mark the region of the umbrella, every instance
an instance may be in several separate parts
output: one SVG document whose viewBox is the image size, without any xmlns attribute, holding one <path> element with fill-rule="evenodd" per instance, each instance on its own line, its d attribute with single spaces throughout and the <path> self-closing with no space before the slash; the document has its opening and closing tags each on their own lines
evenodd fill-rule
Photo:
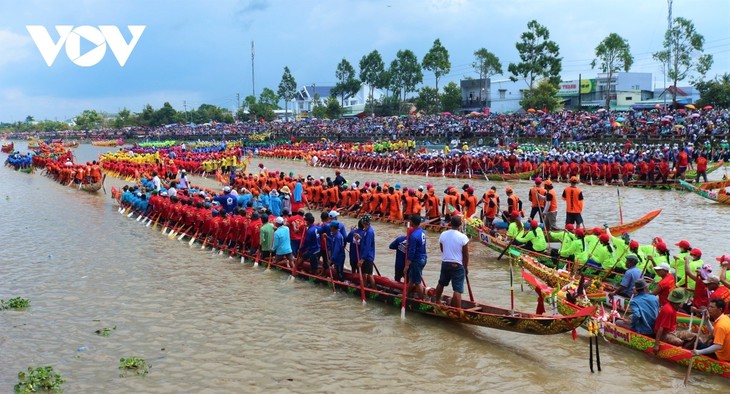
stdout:
<svg viewBox="0 0 730 394">
<path fill-rule="evenodd" d="M 691 104 L 687 104 L 686 106 L 685 104 L 685 108 L 687 108 L 691 110 L 695 110 L 696 108 L 695 106 Z"/>
<path fill-rule="evenodd" d="M 617 120 L 615 121 L 620 122 L 624 122 L 625 118 L 623 117 L 619 117 L 615 119 Z"/>
<path fill-rule="evenodd" d="M 530 108 L 526 111 L 530 113 L 534 113 L 537 111 L 533 108 Z"/>
<path fill-rule="evenodd" d="M 445 116 L 449 116 L 452 114 L 449 112 L 442 112 L 441 115 Z"/>
<path fill-rule="evenodd" d="M 546 113 L 542 110 L 537 110 L 536 112 L 539 114 L 543 114 Z"/>
<path fill-rule="evenodd" d="M 598 112 L 605 112 L 606 110 L 605 108 L 601 108 L 596 111 Z"/>
<path fill-rule="evenodd" d="M 710 105 L 708 105 L 702 108 L 705 110 L 711 110 L 713 107 Z"/>
<path fill-rule="evenodd" d="M 690 116 L 693 118 L 699 118 L 700 116 L 700 114 L 696 113 L 694 113 Z"/>
</svg>

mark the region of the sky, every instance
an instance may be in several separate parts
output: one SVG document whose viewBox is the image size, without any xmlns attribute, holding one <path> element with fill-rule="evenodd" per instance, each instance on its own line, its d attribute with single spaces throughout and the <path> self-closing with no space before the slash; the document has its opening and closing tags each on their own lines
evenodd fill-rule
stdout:
<svg viewBox="0 0 730 394">
<path fill-rule="evenodd" d="M 663 87 L 662 67 L 650 54 L 662 49 L 663 35 L 667 27 L 667 0 L 616 0 L 600 2 L 581 0 L 401 0 L 297 1 L 279 0 L 139 1 L 63 0 L 0 0 L 0 123 L 24 120 L 29 114 L 37 120 L 66 120 L 88 109 L 113 113 L 123 108 L 139 113 L 147 103 L 158 109 L 166 101 L 180 111 L 207 103 L 235 110 L 237 100 L 268 87 L 276 91 L 285 66 L 289 67 L 299 87 L 334 85 L 336 65 L 345 57 L 358 71 L 359 59 L 377 48 L 387 66 L 399 49 L 411 49 L 421 61 L 437 37 L 450 53 L 451 72 L 440 80 L 439 86 L 468 77 L 479 78 L 471 66 L 475 50 L 484 47 L 499 57 L 506 73 L 508 63 L 519 61 L 515 45 L 531 19 L 549 28 L 550 38 L 558 44 L 563 61 L 562 80 L 594 77 L 599 71 L 590 67 L 598 43 L 614 31 L 629 41 L 635 61 L 630 71 L 652 73 L 657 87 Z M 122 68 L 116 59 L 108 43 L 104 57 L 94 65 L 82 68 L 70 60 L 68 51 L 74 56 L 73 40 L 68 38 L 49 68 L 29 32 L 28 25 L 45 26 L 53 43 L 60 40 L 54 26 L 117 26 L 127 43 L 131 40 L 130 25 L 146 26 Z M 672 16 L 690 19 L 705 39 L 705 52 L 715 56 L 708 78 L 730 72 L 730 2 L 726 0 L 673 0 Z M 94 48 L 94 44 L 79 38 L 81 55 Z M 252 84 L 251 41 L 255 42 L 255 78 Z M 435 79 L 432 73 L 425 71 L 423 85 L 434 86 Z M 68 36 L 91 37 L 81 29 Z M 104 35 L 102 41 L 113 42 Z M 508 75 L 492 78 L 507 79 Z"/>
</svg>

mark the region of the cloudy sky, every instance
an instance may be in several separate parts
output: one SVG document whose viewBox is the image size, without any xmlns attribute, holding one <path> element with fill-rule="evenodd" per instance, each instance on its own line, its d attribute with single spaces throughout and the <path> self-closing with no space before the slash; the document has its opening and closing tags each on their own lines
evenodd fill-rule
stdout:
<svg viewBox="0 0 730 394">
<path fill-rule="evenodd" d="M 662 68 L 650 55 L 660 49 L 667 24 L 667 0 L 615 0 L 604 2 L 577 0 L 369 0 L 332 1 L 244 0 L 176 1 L 28 0 L 22 1 L 0 0 L 0 121 L 17 121 L 31 115 L 38 119 L 67 119 L 88 108 L 114 113 L 124 107 L 138 113 L 147 102 L 158 108 L 167 100 L 179 111 L 206 103 L 235 109 L 237 92 L 243 97 L 252 93 L 250 41 L 255 41 L 255 87 L 257 96 L 263 87 L 277 88 L 284 66 L 289 66 L 298 85 L 334 85 L 336 64 L 344 57 L 356 67 L 362 56 L 377 48 L 388 65 L 399 49 L 411 49 L 421 60 L 437 37 L 449 51 L 453 70 L 439 84 L 476 76 L 471 66 L 474 51 L 482 46 L 499 56 L 504 66 L 519 59 L 514 45 L 532 18 L 546 26 L 561 49 L 564 80 L 596 76 L 590 65 L 596 45 L 612 31 L 628 39 L 635 61 L 632 71 L 652 72 L 658 88 L 663 86 Z M 126 25 L 147 26 L 124 67 L 120 67 L 108 44 L 104 58 L 93 67 L 78 67 L 67 56 L 68 45 L 61 49 L 51 68 L 47 65 L 25 26 L 45 25 L 54 43 L 60 39 L 54 25 L 88 26 L 118 25 L 126 41 L 132 39 Z M 705 50 L 716 58 L 709 76 L 730 72 L 730 3 L 726 0 L 674 0 L 673 15 L 690 19 L 705 38 Z M 81 38 L 80 55 L 95 47 Z M 424 73 L 424 84 L 434 85 L 433 74 Z"/>
</svg>

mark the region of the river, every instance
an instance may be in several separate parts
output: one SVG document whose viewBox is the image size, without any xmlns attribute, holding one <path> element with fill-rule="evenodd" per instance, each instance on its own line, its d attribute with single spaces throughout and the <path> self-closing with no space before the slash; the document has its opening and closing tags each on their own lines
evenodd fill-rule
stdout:
<svg viewBox="0 0 730 394">
<path fill-rule="evenodd" d="M 688 389 L 682 384 L 686 369 L 601 339 L 602 372 L 589 372 L 587 332 L 580 330 L 576 341 L 569 334 L 547 337 L 524 335 L 452 323 L 410 313 L 402 321 L 398 308 L 372 303 L 362 306 L 359 299 L 302 281 L 288 281 L 286 275 L 223 257 L 168 237 L 118 213 L 116 204 L 103 192 L 93 195 L 62 186 L 38 173 L 31 175 L 0 169 L 0 221 L 4 229 L 0 242 L 0 299 L 19 296 L 31 299 L 31 307 L 24 311 L 0 311 L 0 392 L 11 392 L 18 373 L 30 366 L 52 365 L 63 377 L 65 393 L 276 392 L 529 392 L 728 392 L 729 381 L 694 371 Z M 703 249 L 704 259 L 718 269 L 714 257 L 730 252 L 724 224 L 730 209 L 687 193 L 622 188 L 623 217 L 629 221 L 660 207 L 663 214 L 633 236 L 645 244 L 654 236 L 662 236 L 670 245 L 684 238 Z M 476 243 L 471 248 L 470 280 L 477 300 L 505 307 L 510 305 L 509 270 L 505 259 L 498 261 L 495 253 Z M 449 185 L 473 184 L 479 195 L 494 183 L 503 199 L 506 184 L 482 179 L 458 180 L 342 170 L 347 180 L 398 182 L 407 187 L 433 183 L 439 192 Z M 620 221 L 615 186 L 582 186 L 586 198 L 585 219 L 589 228 Z M 373 223 L 377 239 L 377 264 L 384 275 L 392 275 L 394 254 L 386 247 L 406 229 L 390 224 Z M 253 166 L 262 161 L 269 169 L 320 176 L 334 176 L 334 170 L 306 167 L 303 163 L 254 158 Z M 153 366 L 148 376 L 120 377 L 119 358 L 140 356 Z M 428 234 L 429 262 L 423 274 L 428 285 L 434 287 L 439 276 L 438 235 Z M 518 271 L 514 271 L 516 308 L 533 312 L 536 296 L 526 285 L 522 292 Z M 79 161 L 92 160 L 108 149 L 83 145 L 74 152 Z M 531 181 L 510 183 L 524 201 Z M 94 334 L 97 329 L 117 326 L 107 338 Z M 106 189 L 124 184 L 121 180 L 107 178 Z M 193 176 L 193 183 L 215 186 L 212 181 Z M 355 225 L 355 219 L 343 218 L 347 226 Z M 720 178 L 722 169 L 710 177 Z"/>
</svg>

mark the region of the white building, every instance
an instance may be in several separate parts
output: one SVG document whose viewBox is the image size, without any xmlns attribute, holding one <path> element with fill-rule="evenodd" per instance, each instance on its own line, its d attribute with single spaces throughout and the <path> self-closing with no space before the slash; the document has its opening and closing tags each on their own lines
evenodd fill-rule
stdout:
<svg viewBox="0 0 730 394">
<path fill-rule="evenodd" d="M 332 95 L 331 92 L 334 86 L 321 86 L 312 85 L 301 87 L 295 97 L 295 103 L 293 106 L 293 113 L 299 117 L 308 117 L 314 106 L 314 101 L 315 95 L 319 96 L 321 103 L 324 103 L 326 99 Z M 343 111 L 346 114 L 352 114 L 355 112 L 362 112 L 369 97 L 369 85 L 362 84 L 359 91 L 354 95 L 344 100 Z M 383 93 L 379 89 L 374 89 L 373 96 L 374 100 L 379 100 L 383 97 Z M 341 98 L 337 96 L 337 100 L 341 103 Z"/>
</svg>

